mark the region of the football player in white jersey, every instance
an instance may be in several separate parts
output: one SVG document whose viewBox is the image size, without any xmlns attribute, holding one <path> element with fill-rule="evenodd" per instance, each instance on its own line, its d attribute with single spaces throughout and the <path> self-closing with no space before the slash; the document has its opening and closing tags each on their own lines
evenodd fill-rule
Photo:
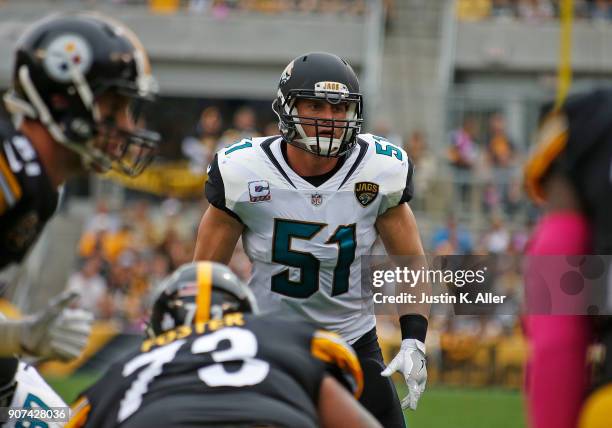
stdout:
<svg viewBox="0 0 612 428">
<path fill-rule="evenodd" d="M 389 255 L 424 255 L 414 215 L 407 203 L 413 196 L 413 166 L 405 151 L 381 137 L 360 133 L 362 118 L 362 101 L 357 76 L 347 62 L 335 55 L 327 53 L 309 53 L 294 59 L 282 72 L 273 109 L 278 116 L 281 135 L 242 140 L 218 152 L 209 168 L 205 194 L 211 204 L 200 222 L 194 260 L 210 260 L 228 263 L 238 239 L 242 235 L 245 250 L 254 265 L 250 284 L 263 311 L 278 311 L 298 316 L 342 335 L 355 349 L 364 369 L 365 389 L 361 401 L 385 427 L 405 426 L 401 408 L 415 408 L 426 383 L 425 342 L 429 305 L 413 305 L 401 309 L 402 342 L 400 351 L 386 369 L 377 340 L 373 307 L 362 299 L 361 256 L 369 254 L 379 235 Z M 408 385 L 409 393 L 400 404 L 389 376 L 396 370 L 402 371 Z"/>
<path fill-rule="evenodd" d="M 10 420 L 2 425 L 3 428 L 22 427 L 26 426 L 47 427 L 51 427 L 56 428 L 63 427 L 70 416 L 68 406 L 56 392 L 47 384 L 34 367 L 23 362 L 19 361 L 15 376 L 15 382 L 12 386 L 12 390 L 9 394 L 4 391 L 0 391 L 0 403 L 5 407 L 23 409 L 33 409 L 54 410 L 58 411 L 57 415 L 60 416 L 55 422 L 31 417 L 27 417 Z M 58 412 L 64 412 L 63 415 Z"/>
</svg>

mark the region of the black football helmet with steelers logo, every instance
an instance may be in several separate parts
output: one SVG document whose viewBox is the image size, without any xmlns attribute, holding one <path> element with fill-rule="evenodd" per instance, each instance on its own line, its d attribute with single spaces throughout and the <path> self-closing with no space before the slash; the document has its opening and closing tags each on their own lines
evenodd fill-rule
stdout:
<svg viewBox="0 0 612 428">
<path fill-rule="evenodd" d="M 24 117 L 39 121 L 48 131 L 54 140 L 78 153 L 86 166 L 98 172 L 104 172 L 112 169 L 131 176 L 137 175 L 152 161 L 160 136 L 156 133 L 145 129 L 127 130 L 115 123 L 113 117 L 102 117 L 97 104 L 100 97 L 109 94 L 117 94 L 122 102 L 120 108 L 129 108 L 133 122 L 137 124 L 138 108 L 142 100 L 151 100 L 157 92 L 157 83 L 152 75 L 148 57 L 141 43 L 131 30 L 103 15 L 91 13 L 53 15 L 34 23 L 17 42 L 13 69 L 12 86 L 3 99 L 17 126 Z"/>
</svg>

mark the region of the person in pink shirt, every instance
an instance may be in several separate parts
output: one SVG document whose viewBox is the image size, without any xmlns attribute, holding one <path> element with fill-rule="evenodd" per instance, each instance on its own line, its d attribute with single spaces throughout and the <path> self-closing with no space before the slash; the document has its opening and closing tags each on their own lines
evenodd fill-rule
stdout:
<svg viewBox="0 0 612 428">
<path fill-rule="evenodd" d="M 609 220 L 609 214 L 612 210 L 612 182 L 609 177 L 612 158 L 612 90 L 598 90 L 585 94 L 577 95 L 567 100 L 560 110 L 548 115 L 540 127 L 538 143 L 525 167 L 525 183 L 531 198 L 543 204 L 543 214 L 532 235 L 526 251 L 531 260 L 538 256 L 559 255 L 612 254 L 612 224 Z M 590 378 L 587 362 L 587 349 L 596 336 L 600 340 L 612 334 L 612 325 L 605 318 L 576 314 L 540 315 L 532 313 L 525 317 L 525 326 L 531 350 L 526 379 L 529 426 L 536 428 L 591 428 L 609 426 L 609 417 L 602 420 L 605 403 L 596 392 L 588 395 L 594 383 Z M 538 285 L 526 278 L 527 295 L 539 292 Z M 612 375 L 606 375 L 598 381 L 603 385 L 612 382 Z M 603 363 L 604 368 L 612 366 L 612 352 L 608 351 L 607 361 Z"/>
</svg>

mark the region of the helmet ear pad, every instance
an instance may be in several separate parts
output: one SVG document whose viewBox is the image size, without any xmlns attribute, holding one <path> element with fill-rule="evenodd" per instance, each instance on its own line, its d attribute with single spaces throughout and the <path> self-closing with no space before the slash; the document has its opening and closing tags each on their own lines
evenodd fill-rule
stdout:
<svg viewBox="0 0 612 428">
<path fill-rule="evenodd" d="M 272 108 L 274 112 L 277 116 L 279 120 L 279 129 L 284 140 L 289 142 L 293 140 L 297 135 L 297 131 L 294 125 L 289 123 L 283 119 L 283 107 L 280 103 L 277 97 L 272 104 Z"/>
<path fill-rule="evenodd" d="M 67 112 L 61 116 L 59 124 L 67 138 L 71 141 L 82 143 L 84 143 L 92 139 L 96 134 L 96 125 L 91 117 L 74 114 L 74 113 Z"/>
<path fill-rule="evenodd" d="M 67 94 L 73 91 L 68 90 L 67 93 L 54 93 L 47 97 L 46 103 L 49 107 L 51 113 L 64 134 L 69 141 L 77 143 L 85 143 L 93 138 L 96 134 L 96 124 L 92 112 L 88 110 L 78 96 Z"/>
</svg>

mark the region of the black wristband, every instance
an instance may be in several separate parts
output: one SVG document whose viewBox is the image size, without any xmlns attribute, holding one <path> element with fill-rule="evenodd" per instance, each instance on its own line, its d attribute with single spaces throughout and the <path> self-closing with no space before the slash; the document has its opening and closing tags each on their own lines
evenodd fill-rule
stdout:
<svg viewBox="0 0 612 428">
<path fill-rule="evenodd" d="M 425 341 L 428 325 L 428 320 L 424 316 L 417 314 L 409 314 L 400 316 L 399 320 L 401 331 L 402 339 L 416 339 L 424 343 Z"/>
</svg>

